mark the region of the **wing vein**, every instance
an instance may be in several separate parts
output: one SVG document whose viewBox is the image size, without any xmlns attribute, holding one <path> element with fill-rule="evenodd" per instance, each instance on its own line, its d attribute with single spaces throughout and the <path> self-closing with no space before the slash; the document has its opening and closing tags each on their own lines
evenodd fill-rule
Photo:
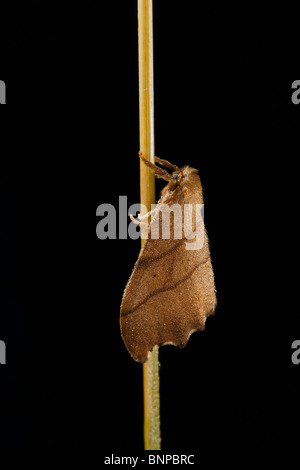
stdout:
<svg viewBox="0 0 300 470">
<path fill-rule="evenodd" d="M 122 317 L 128 316 L 129 315 L 133 313 L 140 307 L 144 304 L 151 298 L 154 296 L 164 292 L 172 290 L 181 284 L 189 279 L 200 265 L 205 264 L 209 259 L 209 255 L 208 257 L 196 264 L 194 267 L 188 274 L 178 281 L 170 286 L 166 287 L 163 287 L 155 290 L 146 296 L 146 298 L 139 303 L 131 310 L 126 311 L 121 313 Z"/>
</svg>

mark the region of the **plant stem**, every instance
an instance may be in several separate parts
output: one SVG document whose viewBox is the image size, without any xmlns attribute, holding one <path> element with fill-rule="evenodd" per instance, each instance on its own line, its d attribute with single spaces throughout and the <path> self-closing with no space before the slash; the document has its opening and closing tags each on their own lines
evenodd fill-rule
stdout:
<svg viewBox="0 0 300 470">
<path fill-rule="evenodd" d="M 153 37 L 152 0 L 138 0 L 138 34 L 139 56 L 139 110 L 140 132 L 140 150 L 145 158 L 154 163 L 154 86 L 153 63 Z M 146 450 L 160 450 L 160 407 L 159 384 L 159 370 L 158 347 L 155 347 L 151 353 L 149 359 L 143 366 L 144 400 L 144 444 Z M 155 204 L 155 177 L 152 171 L 141 161 L 140 168 L 140 201 L 143 206 L 147 207 L 147 211 L 151 211 L 151 204 Z M 142 245 L 144 241 L 142 238 Z"/>
</svg>

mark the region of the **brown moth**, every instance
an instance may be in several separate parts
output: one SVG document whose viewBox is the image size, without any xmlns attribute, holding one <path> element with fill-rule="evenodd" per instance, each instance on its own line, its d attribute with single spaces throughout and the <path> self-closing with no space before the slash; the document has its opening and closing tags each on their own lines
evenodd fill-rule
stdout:
<svg viewBox="0 0 300 470">
<path fill-rule="evenodd" d="M 157 345 L 172 344 L 183 348 L 193 332 L 204 329 L 206 318 L 214 313 L 216 306 L 216 293 L 207 235 L 202 220 L 203 232 L 201 249 L 189 249 L 188 243 L 193 242 L 192 235 L 196 233 L 198 221 L 194 209 L 191 216 L 182 211 L 181 237 L 174 237 L 178 222 L 171 212 L 170 223 L 170 237 L 166 239 L 162 237 L 162 217 L 160 209 L 176 204 L 182 207 L 190 207 L 195 208 L 197 204 L 203 204 L 202 186 L 196 169 L 187 166 L 179 168 L 165 160 L 155 157 L 156 162 L 172 170 L 171 174 L 166 170 L 149 162 L 140 154 L 142 161 L 153 170 L 157 177 L 165 179 L 168 183 L 162 191 L 157 205 L 151 213 L 151 224 L 130 218 L 141 226 L 145 224 L 148 231 L 148 237 L 145 241 L 125 290 L 122 300 L 120 322 L 122 338 L 128 351 L 135 360 L 141 362 L 146 362 L 150 351 Z M 158 237 L 152 239 L 154 220 L 158 221 L 159 232 Z M 184 229 L 186 222 L 190 222 L 192 232 L 187 234 Z"/>
</svg>

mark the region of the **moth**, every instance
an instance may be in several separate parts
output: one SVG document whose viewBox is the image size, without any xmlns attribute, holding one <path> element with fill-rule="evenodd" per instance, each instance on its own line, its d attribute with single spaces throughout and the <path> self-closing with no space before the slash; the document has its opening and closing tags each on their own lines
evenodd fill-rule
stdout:
<svg viewBox="0 0 300 470">
<path fill-rule="evenodd" d="M 206 318 L 214 313 L 217 304 L 214 277 L 207 235 L 202 218 L 197 217 L 196 207 L 203 205 L 203 195 L 201 182 L 196 169 L 186 166 L 179 168 L 166 160 L 155 157 L 155 162 L 162 166 L 151 163 L 140 154 L 140 158 L 144 164 L 151 168 L 157 177 L 166 180 L 168 183 L 161 192 L 160 198 L 154 210 L 137 220 L 131 216 L 132 221 L 147 229 L 147 236 L 124 292 L 121 305 L 120 320 L 121 334 L 126 347 L 131 356 L 138 362 L 146 362 L 154 346 L 170 344 L 183 348 L 187 343 L 191 334 L 196 331 L 204 329 Z M 187 212 L 182 209 L 182 226 L 178 228 L 179 223 L 171 214 L 169 223 L 170 229 L 170 237 L 162 237 L 162 207 L 176 207 L 193 209 Z M 202 226 L 202 241 L 197 249 L 189 249 L 197 234 L 197 225 Z M 153 235 L 154 220 L 158 228 L 155 238 Z M 183 229 L 189 225 L 190 233 Z M 150 218 L 151 223 L 143 221 Z"/>
</svg>

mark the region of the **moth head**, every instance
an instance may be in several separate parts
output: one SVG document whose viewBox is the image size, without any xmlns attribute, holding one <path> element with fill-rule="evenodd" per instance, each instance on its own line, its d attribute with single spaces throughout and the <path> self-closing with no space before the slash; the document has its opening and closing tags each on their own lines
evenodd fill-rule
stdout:
<svg viewBox="0 0 300 470">
<path fill-rule="evenodd" d="M 198 179 L 198 170 L 195 169 L 188 166 L 187 166 L 180 168 L 172 173 L 172 177 L 171 184 L 175 184 L 177 185 L 181 183 L 183 184 L 187 181 L 189 180 Z"/>
<path fill-rule="evenodd" d="M 175 191 L 179 190 L 184 187 L 190 189 L 191 191 L 198 190 L 202 191 L 201 183 L 198 174 L 198 170 L 188 166 L 180 168 L 175 171 L 171 175 L 171 179 L 166 187 L 166 191 Z"/>
<path fill-rule="evenodd" d="M 170 175 L 170 179 L 168 185 L 167 184 L 168 190 L 174 191 L 177 187 L 178 188 L 182 182 L 183 176 L 183 169 L 177 169 L 171 174 Z"/>
<path fill-rule="evenodd" d="M 177 170 L 179 171 L 176 171 L 172 173 L 172 177 L 177 184 L 179 184 L 181 182 L 183 175 L 182 171 L 181 170 Z"/>
</svg>

